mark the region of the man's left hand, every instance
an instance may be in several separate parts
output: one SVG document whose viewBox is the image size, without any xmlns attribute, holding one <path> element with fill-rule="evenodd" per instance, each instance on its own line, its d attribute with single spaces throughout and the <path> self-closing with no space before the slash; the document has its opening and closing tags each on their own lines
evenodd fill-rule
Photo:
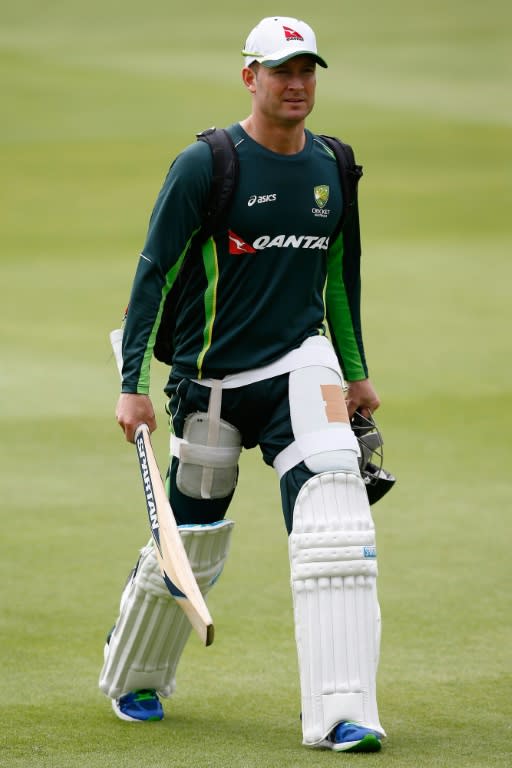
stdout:
<svg viewBox="0 0 512 768">
<path fill-rule="evenodd" d="M 372 384 L 369 379 L 364 379 L 357 381 L 347 382 L 348 386 L 348 391 L 346 397 L 346 403 L 350 419 L 358 408 L 364 417 L 368 418 L 380 405 L 380 400 Z"/>
</svg>

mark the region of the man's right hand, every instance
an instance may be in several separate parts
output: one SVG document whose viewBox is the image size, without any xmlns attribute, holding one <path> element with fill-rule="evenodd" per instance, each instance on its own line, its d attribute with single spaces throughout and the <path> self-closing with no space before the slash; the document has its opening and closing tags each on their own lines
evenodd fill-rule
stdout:
<svg viewBox="0 0 512 768">
<path fill-rule="evenodd" d="M 148 395 L 127 393 L 122 393 L 119 398 L 116 409 L 116 418 L 125 435 L 127 441 L 134 443 L 134 434 L 137 428 L 142 423 L 146 423 L 152 433 L 157 427 L 155 415 L 152 403 Z"/>
</svg>

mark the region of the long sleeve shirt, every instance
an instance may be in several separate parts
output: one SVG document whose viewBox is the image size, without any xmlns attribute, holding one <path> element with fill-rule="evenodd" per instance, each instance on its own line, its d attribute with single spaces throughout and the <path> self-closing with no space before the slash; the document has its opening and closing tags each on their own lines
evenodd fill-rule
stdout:
<svg viewBox="0 0 512 768">
<path fill-rule="evenodd" d="M 172 365 L 174 373 L 189 378 L 218 377 L 269 364 L 301 344 L 309 336 L 329 333 L 347 380 L 359 380 L 368 376 L 361 330 L 360 307 L 360 239 L 357 203 L 340 233 L 337 227 L 344 204 L 336 160 L 331 150 L 316 136 L 307 130 L 304 150 L 294 155 L 277 154 L 254 142 L 238 123 L 228 127 L 239 157 L 239 180 L 225 226 L 203 241 L 200 232 L 212 177 L 212 159 L 209 147 L 202 141 L 188 146 L 173 162 L 154 206 L 146 239 L 135 274 L 123 335 L 123 392 L 148 394 L 153 349 L 167 295 L 173 293 L 175 324 L 172 330 L 174 351 Z"/>
</svg>

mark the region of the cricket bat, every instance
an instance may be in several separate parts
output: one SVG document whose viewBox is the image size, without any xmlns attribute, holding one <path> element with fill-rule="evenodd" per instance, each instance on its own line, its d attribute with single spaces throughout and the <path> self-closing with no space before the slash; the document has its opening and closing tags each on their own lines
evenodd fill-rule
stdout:
<svg viewBox="0 0 512 768">
<path fill-rule="evenodd" d="M 148 424 L 140 424 L 135 432 L 134 438 L 144 491 L 150 528 L 154 543 L 157 560 L 166 586 L 186 615 L 205 646 L 211 645 L 214 638 L 214 625 L 203 596 L 196 581 L 176 523 L 158 466 L 151 442 Z M 119 371 L 123 368 L 120 354 L 119 331 L 113 331 L 110 336 Z"/>
</svg>

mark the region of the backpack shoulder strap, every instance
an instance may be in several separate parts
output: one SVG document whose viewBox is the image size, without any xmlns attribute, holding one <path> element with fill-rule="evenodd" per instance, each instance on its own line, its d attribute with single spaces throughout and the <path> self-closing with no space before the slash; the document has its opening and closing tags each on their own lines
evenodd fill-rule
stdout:
<svg viewBox="0 0 512 768">
<path fill-rule="evenodd" d="M 239 165 L 238 156 L 232 138 L 226 130 L 212 127 L 198 134 L 196 139 L 208 144 L 212 153 L 213 166 L 212 173 L 212 181 L 203 221 L 202 230 L 202 238 L 206 239 L 215 232 L 228 210 L 234 194 L 238 180 Z"/>
<path fill-rule="evenodd" d="M 353 150 L 351 146 L 343 142 L 336 137 L 320 134 L 319 137 L 334 153 L 337 161 L 340 178 L 343 197 L 343 206 L 342 215 L 336 231 L 336 235 L 342 229 L 348 216 L 356 204 L 357 200 L 357 190 L 359 181 L 363 174 L 363 170 L 361 165 L 356 164 Z"/>
<path fill-rule="evenodd" d="M 229 133 L 224 129 L 211 128 L 197 134 L 197 139 L 208 144 L 212 153 L 212 180 L 208 197 L 202 216 L 203 221 L 198 236 L 198 242 L 204 242 L 220 228 L 229 210 L 238 179 L 238 156 Z M 171 366 L 174 352 L 173 336 L 176 322 L 176 304 L 190 269 L 190 259 L 186 257 L 172 287 L 165 300 L 153 350 L 155 358 Z"/>
</svg>

